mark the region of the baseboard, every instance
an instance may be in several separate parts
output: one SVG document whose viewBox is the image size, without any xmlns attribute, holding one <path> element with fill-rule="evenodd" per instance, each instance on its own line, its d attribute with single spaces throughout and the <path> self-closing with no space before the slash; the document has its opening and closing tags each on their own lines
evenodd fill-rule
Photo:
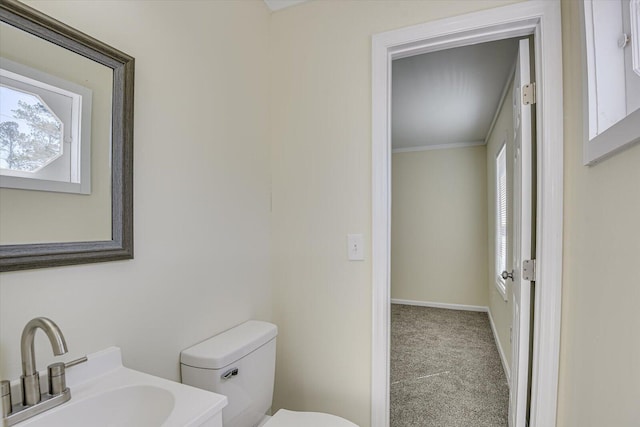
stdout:
<svg viewBox="0 0 640 427">
<path fill-rule="evenodd" d="M 509 388 L 511 384 L 510 377 L 510 368 L 507 362 L 505 354 L 501 345 L 495 325 L 490 310 L 488 310 L 488 315 L 492 332 L 493 332 L 494 339 L 499 353 L 503 368 Z"/>
<path fill-rule="evenodd" d="M 488 307 L 484 306 L 479 306 L 458 304 L 440 303 L 436 302 L 395 299 L 392 298 L 390 303 L 395 304 L 409 305 L 420 306 L 447 309 L 469 311 L 484 312 L 488 312 Z"/>
</svg>

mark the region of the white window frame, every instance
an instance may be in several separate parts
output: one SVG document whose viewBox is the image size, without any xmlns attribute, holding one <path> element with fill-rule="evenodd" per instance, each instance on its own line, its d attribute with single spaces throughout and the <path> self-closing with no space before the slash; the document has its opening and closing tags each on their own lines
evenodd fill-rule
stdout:
<svg viewBox="0 0 640 427">
<path fill-rule="evenodd" d="M 637 95 L 629 91 L 628 80 L 632 74 L 637 73 L 637 65 L 640 61 L 640 33 L 640 17 L 638 13 L 640 6 L 640 0 L 619 0 L 613 1 L 583 0 L 578 3 L 582 6 L 581 21 L 583 28 L 583 61 L 584 125 L 583 164 L 592 166 L 612 155 L 640 141 L 640 109 L 631 110 L 628 100 Z M 617 43 L 624 32 L 629 36 L 630 40 L 625 47 L 619 47 Z M 624 49 L 632 49 L 631 61 L 626 58 Z"/>
<path fill-rule="evenodd" d="M 630 10 L 629 13 L 631 18 L 630 21 L 631 46 L 632 52 L 632 65 L 633 71 L 640 76 L 640 0 L 631 0 L 629 6 Z"/>
<path fill-rule="evenodd" d="M 496 156 L 495 165 L 495 218 L 494 216 L 495 225 L 494 229 L 495 233 L 495 246 L 494 250 L 495 256 L 495 284 L 498 291 L 506 302 L 507 300 L 506 282 L 501 275 L 503 270 L 507 271 L 507 255 L 508 245 L 506 228 L 508 228 L 508 213 L 507 170 L 506 147 L 506 142 L 503 143 Z M 500 233 L 501 223 L 502 202 L 504 202 L 504 213 L 505 231 L 504 236 Z M 501 184 L 500 170 L 504 169 L 504 189 Z M 501 251 L 502 242 L 504 245 L 504 253 L 501 257 L 502 249 Z M 502 190 L 504 190 L 504 197 L 502 197 Z"/>
<path fill-rule="evenodd" d="M 4 169 L 0 170 L 0 187 L 17 189 L 84 194 L 91 194 L 91 120 L 92 90 L 63 79 L 4 58 L 0 58 L 0 77 L 13 80 L 19 82 L 23 87 L 15 89 L 25 92 L 24 88 L 28 86 L 28 93 L 40 98 L 43 91 L 53 92 L 62 96 L 71 98 L 71 108 L 70 121 L 62 119 L 65 130 L 65 136 L 63 140 L 64 150 L 68 150 L 70 170 L 64 180 L 55 180 L 50 177 L 42 179 L 42 172 L 26 173 L 11 171 Z M 44 165 L 41 171 L 46 170 L 48 165 Z"/>
</svg>

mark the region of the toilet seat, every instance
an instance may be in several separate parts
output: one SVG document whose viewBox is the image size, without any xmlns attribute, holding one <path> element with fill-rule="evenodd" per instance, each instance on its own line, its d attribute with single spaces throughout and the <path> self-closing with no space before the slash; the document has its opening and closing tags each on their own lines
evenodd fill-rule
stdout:
<svg viewBox="0 0 640 427">
<path fill-rule="evenodd" d="M 358 427 L 357 425 L 340 417 L 324 413 L 312 412 L 298 412 L 281 409 L 263 425 L 266 427 Z"/>
</svg>

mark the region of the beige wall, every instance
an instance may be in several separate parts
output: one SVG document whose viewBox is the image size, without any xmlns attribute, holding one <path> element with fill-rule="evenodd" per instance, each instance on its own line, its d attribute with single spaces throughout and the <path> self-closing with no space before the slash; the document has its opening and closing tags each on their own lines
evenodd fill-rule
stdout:
<svg viewBox="0 0 640 427">
<path fill-rule="evenodd" d="M 364 427 L 370 426 L 371 398 L 371 268 L 370 251 L 371 205 L 371 38 L 373 34 L 431 20 L 504 4 L 497 1 L 314 1 L 272 14 L 271 27 L 271 127 L 273 191 L 273 214 L 272 221 L 273 251 L 272 278 L 275 322 L 280 326 L 274 408 L 325 411 L 341 415 Z M 364 233 L 367 248 L 364 262 L 349 262 L 346 257 L 346 233 Z"/>
<path fill-rule="evenodd" d="M 344 251 L 345 233 L 370 230 L 370 109 L 370 34 L 492 6 L 498 3 L 470 2 L 331 2 L 317 1 L 273 14 L 271 31 L 273 93 L 272 130 L 272 159 L 274 194 L 274 261 L 273 265 L 274 315 L 281 327 L 275 404 L 296 409 L 326 410 L 343 415 L 364 426 L 369 426 L 371 302 L 370 257 L 363 263 L 348 263 Z M 563 2 L 565 101 L 565 244 L 562 335 L 558 426 L 633 426 L 639 418 L 640 382 L 639 370 L 640 349 L 639 272 L 634 266 L 640 261 L 640 191 L 640 147 L 636 146 L 592 168 L 582 166 L 581 86 L 579 80 L 576 2 Z M 326 375 L 327 369 L 341 372 L 340 378 Z"/>
<path fill-rule="evenodd" d="M 486 281 L 488 252 L 487 233 L 487 152 L 485 145 L 475 147 L 396 153 L 392 157 L 391 292 L 391 297 L 396 299 L 480 306 L 488 306 Z"/>
<path fill-rule="evenodd" d="M 48 316 L 58 323 L 65 335 L 70 351 L 64 361 L 114 345 L 121 346 L 126 366 L 179 381 L 179 351 L 184 348 L 250 318 L 271 319 L 271 292 L 269 282 L 269 228 L 270 182 L 268 134 L 268 11 L 262 1 L 222 2 L 165 2 L 59 1 L 29 1 L 39 9 L 135 57 L 136 61 L 135 112 L 135 260 L 0 274 L 0 378 L 17 378 L 20 373 L 20 334 L 27 321 L 36 316 Z M 53 360 L 49 345 L 39 332 L 36 344 L 38 367 L 42 369 Z"/>
<path fill-rule="evenodd" d="M 573 1 L 562 1 L 563 25 L 565 127 L 564 269 L 558 427 L 592 427 L 607 426 L 636 427 L 640 422 L 640 311 L 637 306 L 640 300 L 640 178 L 640 145 L 636 145 L 593 167 L 585 167 L 582 163 L 583 124 L 582 119 L 582 89 L 580 79 L 580 51 L 577 3 Z"/>
<path fill-rule="evenodd" d="M 500 345 L 508 365 L 511 361 L 511 350 L 510 329 L 512 325 L 512 311 L 513 307 L 512 288 L 513 281 L 506 280 L 506 301 L 496 287 L 496 278 L 502 272 L 496 271 L 495 248 L 496 188 L 496 158 L 501 147 L 506 143 L 507 178 L 507 270 L 512 271 L 513 225 L 513 161 L 514 157 L 513 112 L 513 82 L 511 82 L 493 128 L 487 140 L 486 158 L 487 172 L 488 223 L 488 291 L 489 307 Z"/>
</svg>

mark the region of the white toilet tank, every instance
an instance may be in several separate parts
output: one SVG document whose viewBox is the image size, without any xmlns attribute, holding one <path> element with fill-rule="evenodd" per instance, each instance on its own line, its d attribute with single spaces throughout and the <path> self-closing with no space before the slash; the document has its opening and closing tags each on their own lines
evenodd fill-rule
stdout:
<svg viewBox="0 0 640 427">
<path fill-rule="evenodd" d="M 223 427 L 254 427 L 258 425 L 270 409 L 272 403 L 275 368 L 277 326 L 269 323 L 260 321 L 249 321 L 208 339 L 181 352 L 181 374 L 183 383 L 227 396 L 229 404 L 223 411 Z"/>
</svg>

